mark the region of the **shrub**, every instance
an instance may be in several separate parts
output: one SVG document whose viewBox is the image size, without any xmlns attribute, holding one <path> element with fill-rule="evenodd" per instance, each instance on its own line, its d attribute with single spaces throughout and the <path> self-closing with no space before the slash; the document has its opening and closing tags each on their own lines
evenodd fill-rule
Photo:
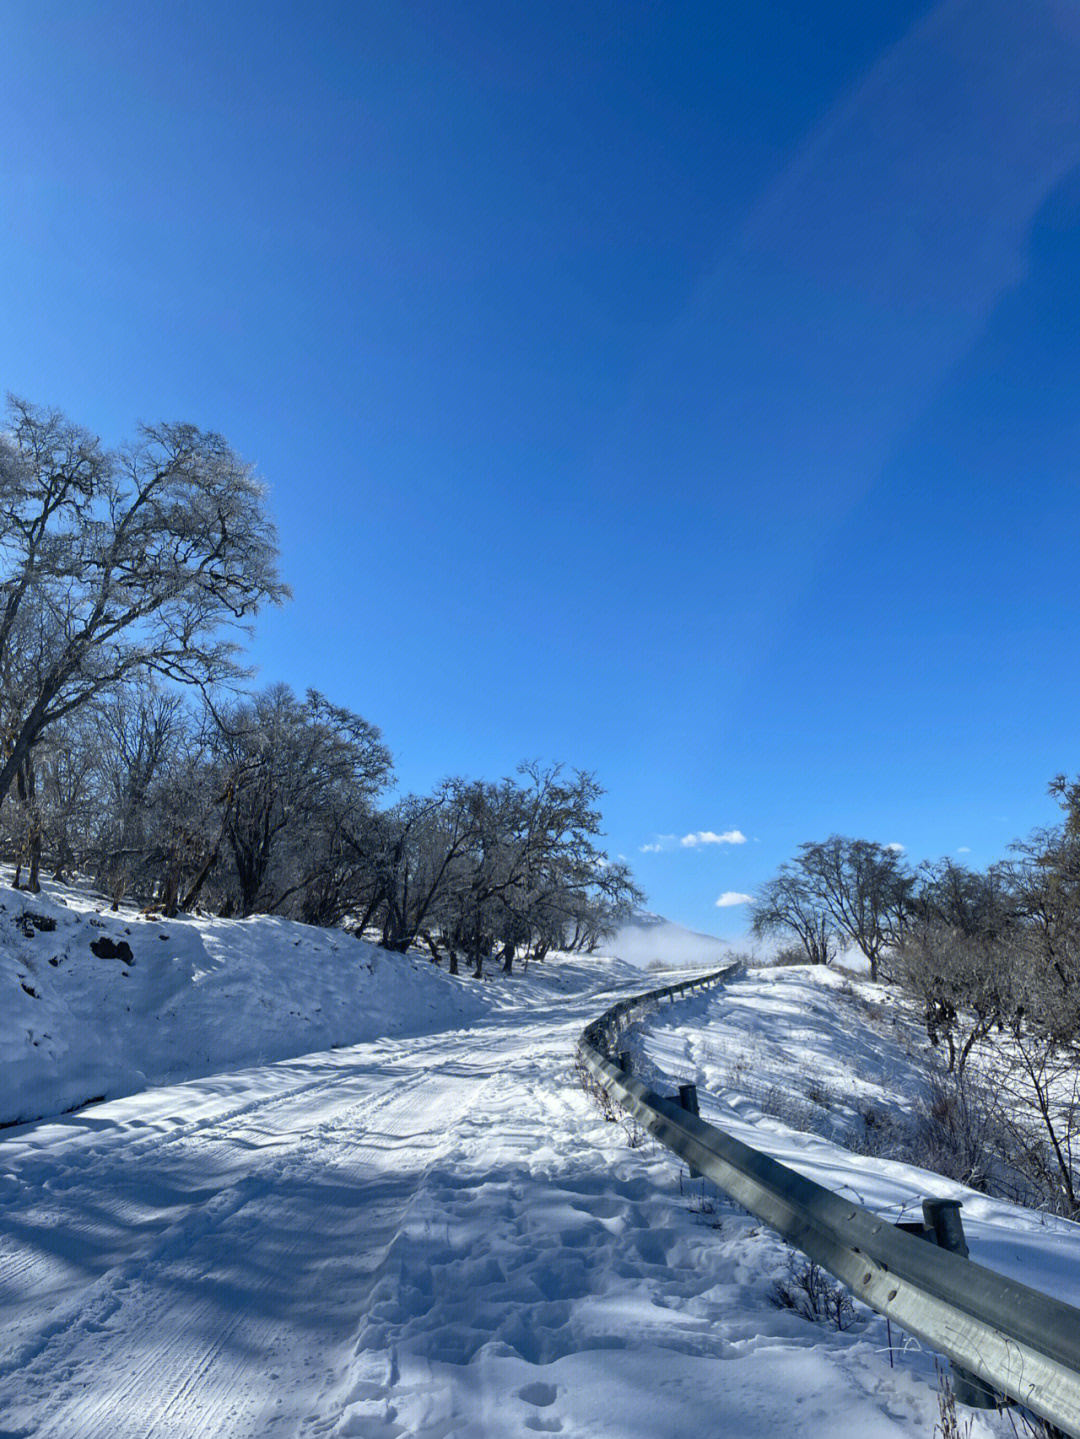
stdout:
<svg viewBox="0 0 1080 1439">
<path fill-rule="evenodd" d="M 842 1331 L 849 1329 L 857 1322 L 858 1314 L 850 1294 L 815 1263 L 800 1256 L 791 1255 L 786 1276 L 775 1281 L 770 1298 L 777 1308 L 791 1310 L 807 1320 L 828 1324 Z"/>
</svg>

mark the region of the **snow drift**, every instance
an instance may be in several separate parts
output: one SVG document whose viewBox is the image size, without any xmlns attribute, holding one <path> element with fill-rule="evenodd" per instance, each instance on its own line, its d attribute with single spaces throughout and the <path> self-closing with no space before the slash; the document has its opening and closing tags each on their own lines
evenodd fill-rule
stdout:
<svg viewBox="0 0 1080 1439">
<path fill-rule="evenodd" d="M 238 920 L 183 917 L 161 920 L 127 909 L 111 914 L 103 900 L 57 885 L 33 896 L 0 884 L 0 1125 L 21 1122 L 61 1112 L 100 1098 L 116 1098 L 145 1088 L 388 1035 L 412 1035 L 431 1029 L 433 1012 L 442 1016 L 439 1028 L 470 1023 L 483 1009 L 482 987 L 467 979 L 453 979 L 426 960 L 391 954 L 342 932 L 267 916 Z"/>
</svg>

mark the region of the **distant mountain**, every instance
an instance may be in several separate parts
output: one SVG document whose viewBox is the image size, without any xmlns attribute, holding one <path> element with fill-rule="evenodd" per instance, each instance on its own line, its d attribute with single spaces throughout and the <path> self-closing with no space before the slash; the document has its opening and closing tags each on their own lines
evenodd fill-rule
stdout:
<svg viewBox="0 0 1080 1439">
<path fill-rule="evenodd" d="M 637 909 L 630 920 L 603 946 L 606 951 L 619 958 L 643 968 L 653 964 L 696 967 L 722 963 L 736 952 L 737 947 L 725 940 L 688 929 L 655 913 Z"/>
</svg>

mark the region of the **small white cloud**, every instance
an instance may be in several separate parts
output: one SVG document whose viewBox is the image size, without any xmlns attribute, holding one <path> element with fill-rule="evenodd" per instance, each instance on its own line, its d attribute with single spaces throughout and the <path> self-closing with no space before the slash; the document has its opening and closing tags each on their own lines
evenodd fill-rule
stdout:
<svg viewBox="0 0 1080 1439">
<path fill-rule="evenodd" d="M 715 901 L 716 907 L 733 907 L 752 902 L 753 896 L 749 894 L 734 892 L 725 892 Z"/>
<path fill-rule="evenodd" d="M 967 854 L 971 853 L 970 847 L 966 846 L 960 846 L 957 851 L 958 854 Z"/>
<path fill-rule="evenodd" d="M 746 843 L 746 837 L 741 831 L 733 829 L 722 833 L 710 831 L 702 831 L 690 833 L 679 838 L 672 834 L 657 834 L 652 842 L 639 847 L 640 853 L 655 853 L 680 848 L 689 849 L 710 845 L 741 844 Z"/>
<path fill-rule="evenodd" d="M 885 845 L 884 848 L 897 854 L 905 852 L 905 847 L 902 843 L 896 842 L 892 842 Z"/>
<path fill-rule="evenodd" d="M 730 830 L 719 834 L 709 831 L 704 831 L 688 834 L 682 837 L 679 842 L 681 847 L 692 848 L 704 845 L 742 844 L 746 843 L 746 836 L 739 830 Z"/>
</svg>

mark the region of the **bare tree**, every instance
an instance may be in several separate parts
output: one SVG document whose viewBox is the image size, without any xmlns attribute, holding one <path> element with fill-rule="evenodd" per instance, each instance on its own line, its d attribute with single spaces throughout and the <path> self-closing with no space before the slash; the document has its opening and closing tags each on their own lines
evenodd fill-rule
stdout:
<svg viewBox="0 0 1080 1439">
<path fill-rule="evenodd" d="M 932 1045 L 945 1045 L 948 1071 L 962 1077 L 974 1047 L 990 1035 L 995 1025 L 1011 1017 L 1011 986 L 1004 941 L 1000 937 L 966 933 L 961 929 L 919 918 L 906 931 L 896 953 L 896 978 L 921 1002 L 927 1035 Z"/>
<path fill-rule="evenodd" d="M 114 905 L 135 882 L 142 867 L 159 859 L 162 842 L 158 785 L 177 748 L 186 748 L 183 741 L 193 724 L 178 693 L 162 690 L 149 675 L 138 673 L 111 691 L 95 706 L 100 736 L 99 769 L 103 786 L 97 877 L 100 884 L 113 897 Z"/>
<path fill-rule="evenodd" d="M 948 858 L 919 866 L 915 887 L 907 898 L 908 918 L 896 952 L 897 979 L 921 1001 L 928 1038 L 934 1046 L 945 1043 L 948 1070 L 962 1077 L 973 1048 L 989 1035 L 994 1025 L 1008 1022 L 1014 1002 L 1009 940 L 1018 918 L 1016 892 L 1006 867 L 996 864 L 984 872 L 970 870 Z"/>
<path fill-rule="evenodd" d="M 795 936 L 810 964 L 827 964 L 834 953 L 836 928 L 829 909 L 816 889 L 797 865 L 783 864 L 775 877 L 761 886 L 753 902 L 751 928 L 757 938 Z"/>
<path fill-rule="evenodd" d="M 912 919 L 958 931 L 966 936 L 991 939 L 1003 933 L 1012 921 L 1015 909 L 1015 895 L 1008 866 L 994 863 L 985 871 L 972 870 L 947 857 L 935 862 L 927 862 L 919 866 L 906 904 Z"/>
<path fill-rule="evenodd" d="M 1015 930 L 1008 941 L 1012 996 L 1006 1042 L 994 1044 L 986 1063 L 1000 1104 L 1002 1118 L 1013 1136 L 1010 1160 L 1026 1174 L 1039 1192 L 1052 1197 L 1058 1210 L 1072 1217 L 1080 1216 L 1080 985 L 1061 986 L 1054 971 L 1052 982 L 1048 982 L 1044 931 L 1035 924 Z"/>
<path fill-rule="evenodd" d="M 597 846 L 600 818 L 596 802 L 602 791 L 591 774 L 525 764 L 516 778 L 493 782 L 449 779 L 429 798 L 409 797 L 387 816 L 366 921 L 381 916 L 383 945 L 403 951 L 422 938 L 436 960 L 446 956 L 454 974 L 462 960 L 468 960 L 476 977 L 482 977 L 484 962 L 497 951 L 505 972 L 512 972 L 517 957 L 537 956 L 567 943 L 592 944 L 615 927 L 631 905 L 642 897 L 624 863 L 611 863 Z"/>
<path fill-rule="evenodd" d="M 1080 835 L 1068 825 L 1037 830 L 1026 840 L 1015 843 L 1011 848 L 1017 857 L 1008 868 L 1018 911 L 1036 942 L 1032 947 L 1032 962 L 1038 966 L 1044 981 L 1065 993 L 1080 983 Z"/>
<path fill-rule="evenodd" d="M 980 1090 L 991 1104 L 997 1156 L 1003 1174 L 1018 1176 L 1028 1192 L 1073 1218 L 1080 1214 L 1080 831 L 1069 810 L 1077 791 L 1058 782 L 1067 822 L 1038 832 L 1012 847 L 1017 858 L 978 875 L 946 861 L 922 869 L 919 888 L 908 900 L 909 916 L 896 958 L 898 978 L 922 1000 L 929 1039 L 946 1047 L 950 1067 L 962 1083 L 969 1059 L 975 1058 Z"/>
<path fill-rule="evenodd" d="M 276 573 L 276 535 L 265 509 L 263 488 L 221 437 L 180 423 L 141 428 L 138 442 L 113 453 L 58 413 L 11 400 L 11 427 L 0 445 L 0 669 L 5 699 L 4 732 L 0 760 L 0 802 L 6 796 L 45 729 L 133 673 L 151 671 L 178 681 L 205 683 L 236 673 L 235 642 L 222 636 L 223 627 L 243 628 L 264 601 L 279 602 L 288 594 Z"/>
<path fill-rule="evenodd" d="M 222 711 L 213 744 L 219 760 L 223 826 L 234 864 L 241 913 L 246 916 L 258 907 L 273 910 L 317 878 L 322 856 L 312 834 L 327 821 L 339 829 L 359 810 L 365 810 L 390 776 L 390 758 L 377 729 L 358 716 L 330 704 L 317 692 L 309 691 L 305 701 L 298 701 L 287 686 L 279 684 Z M 280 858 L 286 836 L 294 838 L 289 872 L 278 871 L 275 884 L 269 885 L 272 859 Z"/>
<path fill-rule="evenodd" d="M 883 955 L 900 941 L 913 880 L 895 851 L 872 842 L 834 835 L 824 842 L 802 844 L 796 865 L 813 895 L 826 911 L 836 931 L 854 942 L 869 962 L 872 980 L 878 979 Z"/>
<path fill-rule="evenodd" d="M 97 830 L 101 808 L 98 780 L 102 747 L 98 716 L 91 705 L 74 713 L 52 730 L 38 749 L 41 777 L 40 793 L 43 839 L 50 855 L 55 879 L 63 883 L 70 868 L 85 859 L 88 838 Z"/>
<path fill-rule="evenodd" d="M 463 781 L 446 780 L 428 797 L 409 796 L 398 804 L 384 818 L 376 844 L 370 847 L 370 837 L 358 838 L 350 831 L 350 840 L 355 851 L 360 853 L 367 839 L 374 863 L 372 868 L 373 889 L 364 910 L 362 928 L 380 912 L 382 917 L 382 946 L 403 954 L 424 936 L 434 958 L 439 959 L 440 951 L 433 932 L 450 924 L 443 925 L 453 908 L 450 896 L 461 889 L 461 865 L 474 838 L 464 797 L 467 787 Z M 457 973 L 457 951 L 448 947 L 451 972 Z"/>
</svg>

